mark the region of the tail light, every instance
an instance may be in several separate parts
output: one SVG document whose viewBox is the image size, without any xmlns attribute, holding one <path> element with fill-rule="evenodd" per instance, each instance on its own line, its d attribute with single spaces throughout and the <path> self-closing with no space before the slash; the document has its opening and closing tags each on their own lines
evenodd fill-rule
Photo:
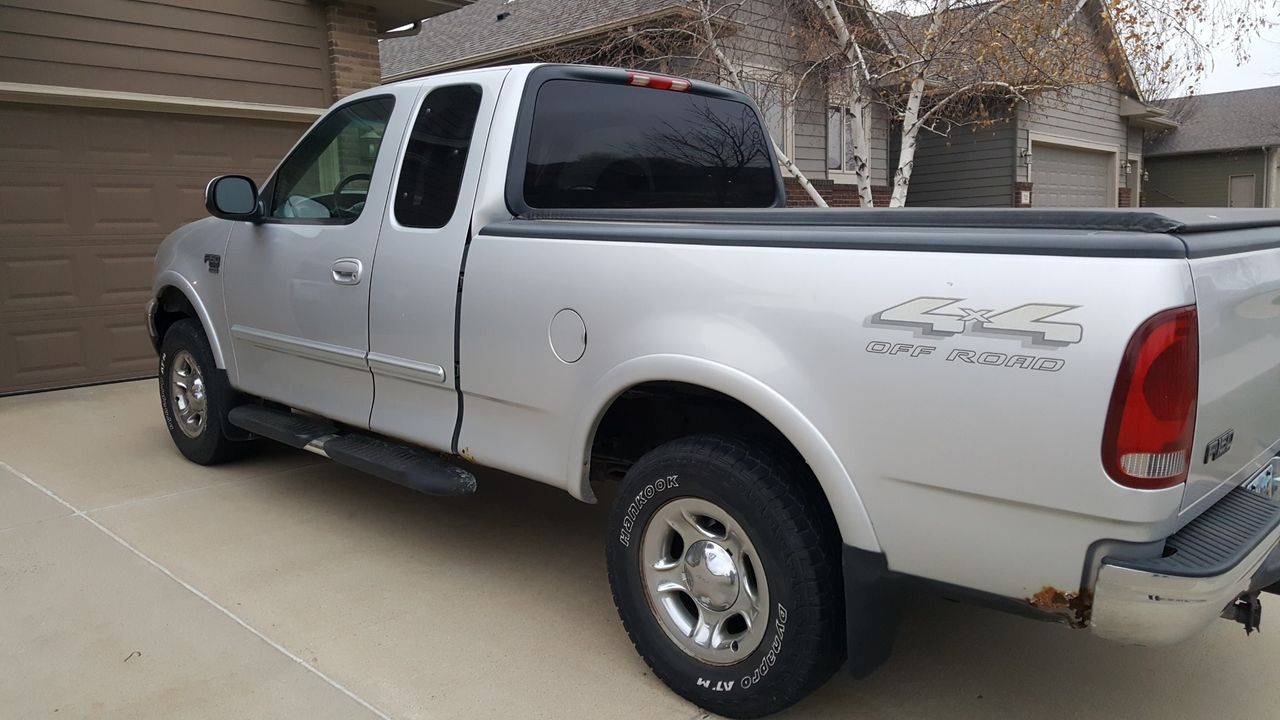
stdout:
<svg viewBox="0 0 1280 720">
<path fill-rule="evenodd" d="M 691 81 L 686 79 L 644 73 L 628 72 L 628 81 L 631 85 L 663 90 L 669 90 L 681 92 L 691 89 Z"/>
<path fill-rule="evenodd" d="M 1162 311 L 1144 322 L 1133 335 L 1122 359 L 1109 406 L 1102 449 L 1104 468 L 1113 480 L 1124 486 L 1139 489 L 1164 489 L 1185 482 L 1189 470 L 1197 401 L 1199 368 L 1198 323 L 1195 305 Z"/>
</svg>

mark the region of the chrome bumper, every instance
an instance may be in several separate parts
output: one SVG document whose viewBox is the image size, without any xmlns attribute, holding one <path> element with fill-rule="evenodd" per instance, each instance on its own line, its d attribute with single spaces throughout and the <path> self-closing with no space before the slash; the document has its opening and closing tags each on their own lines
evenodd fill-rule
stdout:
<svg viewBox="0 0 1280 720">
<path fill-rule="evenodd" d="M 1219 617 L 1243 594 L 1253 592 L 1277 581 L 1275 574 L 1280 564 L 1280 506 L 1240 487 L 1167 541 L 1168 546 L 1184 548 L 1171 557 L 1146 561 L 1104 560 L 1095 586 L 1090 625 L 1094 634 L 1128 644 L 1155 646 L 1174 644 L 1193 636 Z"/>
</svg>

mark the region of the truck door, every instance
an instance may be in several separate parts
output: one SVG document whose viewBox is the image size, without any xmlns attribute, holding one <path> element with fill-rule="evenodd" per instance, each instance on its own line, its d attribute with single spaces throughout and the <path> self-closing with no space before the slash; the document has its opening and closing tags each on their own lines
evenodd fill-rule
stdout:
<svg viewBox="0 0 1280 720">
<path fill-rule="evenodd" d="M 440 450 L 450 450 L 459 408 L 455 371 L 455 322 L 459 309 L 459 274 L 468 236 L 486 142 L 497 98 L 506 70 L 468 74 L 465 81 L 446 78 L 427 82 L 415 112 L 396 174 L 393 199 L 384 222 L 376 254 L 369 313 L 370 349 L 368 359 L 375 388 L 375 399 L 370 428 Z"/>
<path fill-rule="evenodd" d="M 357 426 L 367 426 L 373 398 L 373 380 L 367 364 L 370 272 L 395 164 L 395 155 L 418 89 L 391 87 L 376 96 L 359 98 L 330 112 L 303 137 L 261 191 L 265 220 L 235 224 L 221 268 L 234 357 L 233 383 L 240 389 Z"/>
</svg>

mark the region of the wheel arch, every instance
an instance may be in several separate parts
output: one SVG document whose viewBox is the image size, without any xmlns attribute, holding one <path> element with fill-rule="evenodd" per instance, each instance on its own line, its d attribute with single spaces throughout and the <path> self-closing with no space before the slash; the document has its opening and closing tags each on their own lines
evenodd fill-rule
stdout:
<svg viewBox="0 0 1280 720">
<path fill-rule="evenodd" d="M 158 277 L 154 287 L 153 298 L 156 302 L 150 319 L 156 332 L 152 342 L 158 352 L 166 328 L 181 317 L 193 317 L 200 323 L 209 342 L 217 368 L 225 370 L 227 366 L 218 334 L 214 332 L 210 316 L 199 295 L 185 277 L 171 270 L 163 273 Z"/>
<path fill-rule="evenodd" d="M 590 485 L 590 462 L 601 424 L 615 405 L 632 389 L 655 383 L 675 383 L 712 392 L 740 404 L 760 417 L 803 458 L 815 475 L 846 544 L 874 552 L 881 551 L 869 516 L 850 475 L 826 438 L 800 411 L 778 392 L 760 380 L 732 367 L 700 358 L 677 355 L 651 355 L 627 361 L 607 373 L 593 388 L 584 411 L 577 421 L 574 436 L 583 440 L 569 459 L 570 467 L 578 466 L 582 471 L 573 493 L 580 498 L 589 499 L 595 497 Z"/>
</svg>

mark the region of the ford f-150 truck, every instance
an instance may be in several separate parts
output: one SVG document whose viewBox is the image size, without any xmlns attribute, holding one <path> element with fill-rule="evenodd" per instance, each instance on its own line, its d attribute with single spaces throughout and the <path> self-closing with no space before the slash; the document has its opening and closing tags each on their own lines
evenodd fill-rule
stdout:
<svg viewBox="0 0 1280 720">
<path fill-rule="evenodd" d="M 763 716 L 800 700 L 846 661 L 855 677 L 869 673 L 889 655 L 901 589 L 912 583 L 1139 645 L 1174 644 L 1222 616 L 1258 628 L 1261 595 L 1280 581 L 1280 507 L 1273 467 L 1280 441 L 1280 214 L 1262 210 L 785 210 L 783 182 L 756 107 L 743 94 L 700 82 L 620 69 L 525 64 L 442 75 L 378 87 L 344 99 L 310 128 L 261 188 L 243 175 L 214 178 L 205 194 L 210 217 L 177 230 L 160 246 L 148 319 L 158 352 L 161 405 L 174 443 L 194 463 L 224 462 L 265 437 L 436 496 L 475 493 L 477 467 L 495 468 L 553 485 L 588 503 L 603 484 L 615 483 L 606 556 L 616 608 L 640 655 L 672 689 L 700 706 L 731 717 Z"/>
</svg>

